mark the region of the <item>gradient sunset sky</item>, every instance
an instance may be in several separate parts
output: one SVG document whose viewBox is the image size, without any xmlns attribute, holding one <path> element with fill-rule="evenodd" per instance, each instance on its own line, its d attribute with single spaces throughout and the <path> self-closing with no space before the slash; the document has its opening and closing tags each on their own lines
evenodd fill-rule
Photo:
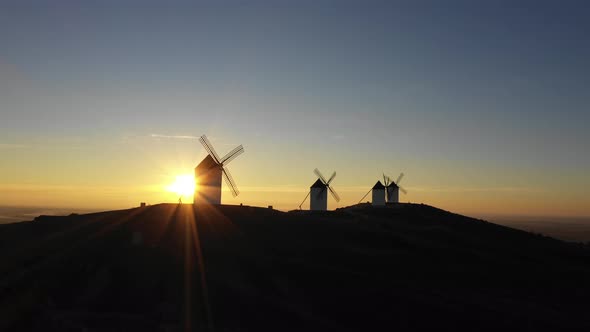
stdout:
<svg viewBox="0 0 590 332">
<path fill-rule="evenodd" d="M 281 210 L 296 209 L 316 178 L 312 170 L 317 167 L 327 176 L 337 170 L 333 186 L 343 199 L 338 205 L 330 199 L 330 208 L 355 204 L 385 172 L 395 178 L 401 171 L 406 174 L 402 184 L 410 192 L 400 200 L 425 203 L 468 215 L 493 214 L 590 216 L 590 131 L 590 3 L 583 1 L 182 1 L 1 1 L 0 6 L 0 205 L 120 209 L 145 203 L 176 202 L 177 196 L 164 190 L 179 174 L 190 174 L 206 153 L 195 137 L 206 133 L 221 156 L 241 143 L 247 151 L 228 166 L 242 194 L 234 199 L 226 190 L 222 202 L 229 204 L 273 205 Z"/>
</svg>

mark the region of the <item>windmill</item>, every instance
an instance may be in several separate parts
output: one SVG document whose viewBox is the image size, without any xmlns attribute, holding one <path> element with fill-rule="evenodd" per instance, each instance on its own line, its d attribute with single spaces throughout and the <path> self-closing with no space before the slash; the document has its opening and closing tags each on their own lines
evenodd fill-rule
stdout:
<svg viewBox="0 0 590 332">
<path fill-rule="evenodd" d="M 208 156 L 203 159 L 195 169 L 195 178 L 196 182 L 194 198 L 194 204 L 221 204 L 221 178 L 223 177 L 234 198 L 240 194 L 231 175 L 226 167 L 228 163 L 244 152 L 244 147 L 240 145 L 229 152 L 223 158 L 219 158 L 211 143 L 204 134 L 199 139 L 200 142 L 208 152 Z"/>
<path fill-rule="evenodd" d="M 330 184 L 334 179 L 336 175 L 335 171 L 327 181 L 320 171 L 316 168 L 313 172 L 318 176 L 318 180 L 310 187 L 310 210 L 327 210 L 327 193 L 329 190 L 334 199 L 338 202 L 340 201 L 340 197 L 330 185 Z"/>
<path fill-rule="evenodd" d="M 386 195 L 386 199 L 387 203 L 399 203 L 399 193 L 400 189 L 404 194 L 407 194 L 407 191 L 399 185 L 400 182 L 404 176 L 404 173 L 400 173 L 400 174 L 395 182 L 390 179 L 391 178 L 383 174 Z"/>
<path fill-rule="evenodd" d="M 385 192 L 386 188 L 381 182 L 382 181 L 377 181 L 377 183 L 363 196 L 359 202 L 359 205 L 372 191 L 372 205 L 375 206 L 385 206 L 386 204 Z"/>
<path fill-rule="evenodd" d="M 327 210 L 327 193 L 329 190 L 334 199 L 338 202 L 340 201 L 340 197 L 330 185 L 330 184 L 334 179 L 336 175 L 335 171 L 327 181 L 320 171 L 316 168 L 313 172 L 318 176 L 318 180 L 310 187 L 310 190 L 303 201 L 299 206 L 300 210 L 307 197 L 310 197 L 310 210 L 314 210 L 323 211 Z"/>
</svg>

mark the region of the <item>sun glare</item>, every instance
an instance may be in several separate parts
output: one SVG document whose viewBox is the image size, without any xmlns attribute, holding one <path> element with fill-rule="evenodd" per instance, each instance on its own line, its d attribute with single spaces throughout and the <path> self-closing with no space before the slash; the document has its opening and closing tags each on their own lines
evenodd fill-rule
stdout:
<svg viewBox="0 0 590 332">
<path fill-rule="evenodd" d="M 174 193 L 180 197 L 187 198 L 193 196 L 195 189 L 195 181 L 193 175 L 179 175 L 175 177 L 175 181 L 166 187 L 167 191 Z"/>
</svg>

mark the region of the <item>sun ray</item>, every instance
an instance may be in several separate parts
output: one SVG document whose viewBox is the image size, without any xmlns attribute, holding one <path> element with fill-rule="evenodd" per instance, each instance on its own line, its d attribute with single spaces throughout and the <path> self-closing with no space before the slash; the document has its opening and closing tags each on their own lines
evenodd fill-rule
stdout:
<svg viewBox="0 0 590 332">
<path fill-rule="evenodd" d="M 189 207 L 187 220 L 190 225 L 191 234 L 192 238 L 192 243 L 194 247 L 194 253 L 196 256 L 197 262 L 197 267 L 199 271 L 200 275 L 200 282 L 202 298 L 203 303 L 206 317 L 206 321 L 207 327 L 209 331 L 213 331 L 213 324 L 210 304 L 209 299 L 209 295 L 206 276 L 205 264 L 197 223 L 194 207 Z"/>
</svg>

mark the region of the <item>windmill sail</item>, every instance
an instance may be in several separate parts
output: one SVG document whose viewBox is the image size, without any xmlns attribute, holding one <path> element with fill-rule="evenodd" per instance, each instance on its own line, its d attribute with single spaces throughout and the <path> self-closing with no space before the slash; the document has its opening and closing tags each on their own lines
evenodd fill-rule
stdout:
<svg viewBox="0 0 590 332">
<path fill-rule="evenodd" d="M 239 191 L 229 171 L 224 168 L 222 168 L 222 171 L 224 179 L 226 183 L 230 189 L 232 193 L 232 196 L 235 197 L 239 195 Z"/>
<path fill-rule="evenodd" d="M 240 145 L 231 151 L 224 157 L 221 159 L 220 164 L 222 164 L 224 166 L 234 159 L 242 153 L 244 152 L 244 149 L 242 145 Z"/>
<path fill-rule="evenodd" d="M 205 135 L 203 135 L 198 139 L 205 148 L 209 154 L 214 160 L 217 164 L 220 164 L 219 157 L 211 144 Z"/>
<path fill-rule="evenodd" d="M 395 182 L 399 187 L 399 184 L 401 180 L 404 176 L 404 173 L 403 172 L 401 173 L 400 174 Z"/>
<path fill-rule="evenodd" d="M 333 173 L 327 181 L 325 177 L 324 177 L 322 173 L 316 168 L 314 172 L 319 179 L 319 180 L 323 185 L 324 186 L 321 190 L 317 192 L 316 197 L 317 200 L 321 199 L 323 195 L 324 195 L 326 190 L 328 190 L 334 199 L 338 202 L 340 201 L 340 197 L 339 196 L 336 192 L 330 185 L 330 184 L 334 179 L 336 176 L 336 172 L 333 172 Z"/>
<path fill-rule="evenodd" d="M 338 202 L 340 201 L 340 197 L 339 196 L 332 187 L 328 187 L 328 188 L 334 199 Z"/>
<path fill-rule="evenodd" d="M 323 183 L 326 184 L 327 182 L 326 180 L 320 171 L 316 168 L 315 170 L 314 168 L 314 172 Z"/>
</svg>

